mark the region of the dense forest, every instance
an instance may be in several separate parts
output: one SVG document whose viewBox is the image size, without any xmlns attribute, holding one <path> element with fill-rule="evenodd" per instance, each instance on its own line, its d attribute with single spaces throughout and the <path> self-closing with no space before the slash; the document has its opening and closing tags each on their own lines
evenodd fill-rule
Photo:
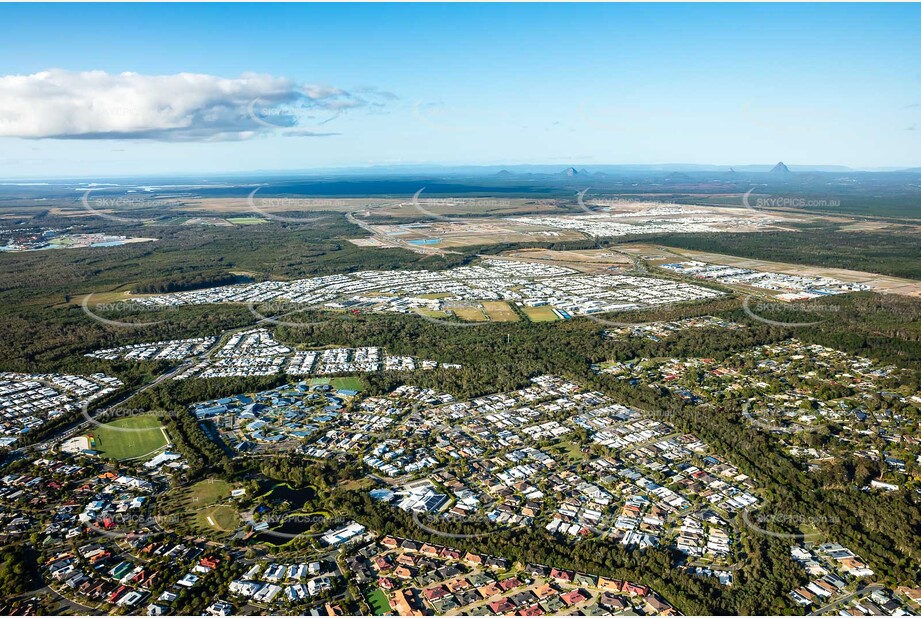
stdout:
<svg viewBox="0 0 921 618">
<path fill-rule="evenodd" d="M 5 597 L 25 592 L 33 585 L 34 565 L 29 563 L 27 546 L 21 544 L 6 544 L 0 547 L 0 590 L 3 590 Z"/>
<path fill-rule="evenodd" d="M 204 271 L 194 269 L 189 273 L 174 272 L 169 277 L 138 284 L 133 288 L 133 292 L 143 294 L 158 294 L 169 293 L 235 284 L 245 282 L 245 278 L 220 269 Z"/>
</svg>

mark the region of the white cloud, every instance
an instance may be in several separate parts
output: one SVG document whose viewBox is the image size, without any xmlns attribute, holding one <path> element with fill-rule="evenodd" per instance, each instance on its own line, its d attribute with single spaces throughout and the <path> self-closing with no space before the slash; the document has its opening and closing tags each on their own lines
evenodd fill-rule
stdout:
<svg viewBox="0 0 921 618">
<path fill-rule="evenodd" d="M 0 136 L 36 139 L 48 138 L 71 139 L 144 139 L 164 141 L 211 141 L 247 139 L 262 134 L 281 132 L 294 135 L 331 135 L 321 127 L 351 108 L 382 105 L 366 94 L 358 95 L 338 88 L 299 84 L 286 78 L 267 75 L 248 74 L 232 79 L 203 74 L 145 75 L 134 73 L 109 74 L 103 71 L 75 72 L 53 69 L 30 75 L 0 76 Z"/>
</svg>

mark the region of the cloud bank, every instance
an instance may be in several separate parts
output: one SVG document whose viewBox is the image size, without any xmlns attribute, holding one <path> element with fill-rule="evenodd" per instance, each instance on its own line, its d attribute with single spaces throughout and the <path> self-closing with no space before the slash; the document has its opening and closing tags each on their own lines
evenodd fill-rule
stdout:
<svg viewBox="0 0 921 618">
<path fill-rule="evenodd" d="M 0 136 L 33 139 L 143 139 L 161 141 L 215 141 L 247 139 L 265 134 L 310 135 L 332 135 L 323 126 L 349 109 L 369 106 L 380 107 L 385 96 L 366 89 L 356 94 L 339 88 L 299 84 L 287 78 L 247 73 L 238 78 L 225 78 L 204 74 L 144 75 L 131 72 L 112 74 L 102 71 L 75 72 L 53 69 L 29 75 L 9 75 L 0 77 Z"/>
</svg>

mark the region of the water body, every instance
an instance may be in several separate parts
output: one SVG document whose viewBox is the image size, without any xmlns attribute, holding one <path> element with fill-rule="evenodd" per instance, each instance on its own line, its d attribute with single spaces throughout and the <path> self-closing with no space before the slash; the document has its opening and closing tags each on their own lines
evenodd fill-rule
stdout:
<svg viewBox="0 0 921 618">
<path fill-rule="evenodd" d="M 316 495 L 315 489 L 311 488 L 295 489 L 285 483 L 274 486 L 269 496 L 270 500 L 275 501 L 287 501 L 298 508 L 302 507 L 309 500 L 313 499 Z"/>
<path fill-rule="evenodd" d="M 263 542 L 275 545 L 282 545 L 289 542 L 296 536 L 310 531 L 313 524 L 309 521 L 303 521 L 296 516 L 291 519 L 284 521 L 281 526 L 274 528 L 270 531 L 263 531 L 253 537 L 256 542 Z"/>
<path fill-rule="evenodd" d="M 100 242 L 94 243 L 89 246 L 93 247 L 109 247 L 120 246 L 126 244 L 126 241 L 122 240 L 117 240 L 115 241 L 110 241 Z"/>
<path fill-rule="evenodd" d="M 26 252 L 52 250 L 116 247 L 130 244 L 155 241 L 157 239 L 149 238 L 132 238 L 105 240 L 91 242 L 81 235 L 73 236 L 68 236 L 64 235 L 53 239 L 42 244 L 30 245 L 6 245 L 0 246 L 0 251 L 13 252 Z"/>
</svg>

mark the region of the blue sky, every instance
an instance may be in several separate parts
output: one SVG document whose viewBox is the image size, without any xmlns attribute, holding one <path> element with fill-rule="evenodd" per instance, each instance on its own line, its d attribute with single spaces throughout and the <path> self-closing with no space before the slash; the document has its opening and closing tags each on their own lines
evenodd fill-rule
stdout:
<svg viewBox="0 0 921 618">
<path fill-rule="evenodd" d="M 0 177 L 22 177 L 301 169 L 394 164 L 571 164 L 583 167 L 606 163 L 837 164 L 859 168 L 921 165 L 921 5 L 790 4 L 700 5 L 683 4 L 333 5 L 31 5 L 3 5 L 4 34 L 0 49 Z M 182 73 L 202 74 L 190 92 L 181 84 L 152 80 Z M 280 100 L 313 85 L 333 90 L 276 104 L 261 88 Z M 15 79 L 55 69 L 51 77 Z M 258 84 L 241 77 L 251 73 L 265 77 Z M 54 97 L 47 94 L 48 79 L 54 81 Z"/>
</svg>

